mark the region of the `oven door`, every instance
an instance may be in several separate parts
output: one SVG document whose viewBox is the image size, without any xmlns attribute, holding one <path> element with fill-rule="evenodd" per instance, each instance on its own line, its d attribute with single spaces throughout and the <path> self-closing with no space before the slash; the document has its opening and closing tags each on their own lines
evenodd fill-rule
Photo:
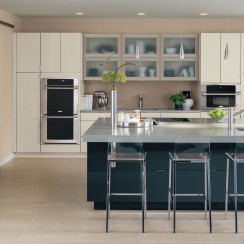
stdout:
<svg viewBox="0 0 244 244">
<path fill-rule="evenodd" d="M 43 94 L 42 95 L 42 114 L 46 114 L 52 116 L 66 116 L 76 114 L 78 114 L 78 90 L 77 88 L 55 87 L 44 87 L 42 90 Z"/>
<path fill-rule="evenodd" d="M 234 94 L 230 95 L 220 94 L 216 94 L 212 95 L 208 94 L 207 96 L 206 94 L 206 106 L 207 108 L 216 107 L 232 107 L 236 106 L 236 95 Z"/>
<path fill-rule="evenodd" d="M 41 134 L 42 142 L 43 144 L 52 143 L 58 143 L 71 144 L 71 143 L 75 144 L 79 143 L 79 123 L 78 116 L 48 116 L 44 115 L 43 114 L 41 123 L 42 131 L 42 136 Z"/>
</svg>

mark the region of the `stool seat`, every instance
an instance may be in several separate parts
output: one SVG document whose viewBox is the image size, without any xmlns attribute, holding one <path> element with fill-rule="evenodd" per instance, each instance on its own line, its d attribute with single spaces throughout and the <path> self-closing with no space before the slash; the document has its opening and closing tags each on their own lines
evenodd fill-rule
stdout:
<svg viewBox="0 0 244 244">
<path fill-rule="evenodd" d="M 197 162 L 201 162 L 205 160 L 209 160 L 209 156 L 208 153 L 180 153 L 176 153 L 172 155 L 172 159 L 174 160 L 181 161 Z"/>
<path fill-rule="evenodd" d="M 114 161 L 135 161 L 137 163 L 141 163 L 139 162 L 145 160 L 145 154 L 141 153 L 116 153 L 112 152 L 114 153 L 109 153 L 107 156 L 107 160 Z"/>
</svg>

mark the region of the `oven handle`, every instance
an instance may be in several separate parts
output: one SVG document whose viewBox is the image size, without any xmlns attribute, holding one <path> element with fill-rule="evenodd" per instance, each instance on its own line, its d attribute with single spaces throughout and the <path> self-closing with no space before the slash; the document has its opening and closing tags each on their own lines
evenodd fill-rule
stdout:
<svg viewBox="0 0 244 244">
<path fill-rule="evenodd" d="M 78 118 L 78 116 L 77 115 L 71 116 L 52 116 L 42 115 L 42 118 L 51 118 L 49 119 L 55 118 L 53 119 L 61 118 L 59 119 L 68 118 Z"/>
<path fill-rule="evenodd" d="M 70 87 L 51 87 L 44 85 L 43 84 L 43 89 L 47 89 L 45 90 L 52 89 L 56 89 L 54 90 L 61 89 L 69 89 L 73 90 L 78 89 L 78 86 Z"/>
<path fill-rule="evenodd" d="M 215 95 L 222 95 L 220 96 L 225 95 L 239 95 L 242 93 L 238 92 L 236 93 L 202 93 L 201 92 L 202 96 Z"/>
</svg>

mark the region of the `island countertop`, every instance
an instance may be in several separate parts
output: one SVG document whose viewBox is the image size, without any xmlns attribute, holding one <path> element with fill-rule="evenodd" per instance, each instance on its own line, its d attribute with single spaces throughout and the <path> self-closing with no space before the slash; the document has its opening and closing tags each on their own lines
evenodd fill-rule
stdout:
<svg viewBox="0 0 244 244">
<path fill-rule="evenodd" d="M 215 143 L 232 143 L 236 142 L 236 139 L 242 136 L 244 141 L 244 132 L 236 129 L 242 127 L 244 131 L 244 120 L 244 119 L 234 119 L 234 130 L 229 130 L 228 128 L 227 119 L 223 119 L 220 123 L 214 123 L 209 119 L 190 119 L 190 122 L 168 122 L 164 124 L 151 126 L 143 128 L 121 128 L 119 127 L 115 129 L 111 128 L 111 118 L 100 118 L 84 133 L 83 138 L 83 142 L 108 142 L 109 139 L 114 141 L 121 142 L 133 142 L 136 138 L 140 137 L 140 140 L 147 143 L 155 143 L 175 142 L 176 137 L 181 136 L 191 136 L 199 138 L 199 141 L 202 136 L 207 136 L 210 138 L 210 142 Z"/>
</svg>

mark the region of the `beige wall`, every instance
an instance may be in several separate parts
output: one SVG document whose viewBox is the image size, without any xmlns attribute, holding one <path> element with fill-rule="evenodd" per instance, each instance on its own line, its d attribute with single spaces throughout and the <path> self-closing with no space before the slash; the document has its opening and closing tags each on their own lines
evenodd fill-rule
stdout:
<svg viewBox="0 0 244 244">
<path fill-rule="evenodd" d="M 13 49 L 12 44 L 12 34 L 14 30 L 19 31 L 20 29 L 21 23 L 19 19 L 12 16 L 7 13 L 0 10 L 0 20 L 7 22 L 16 26 L 15 30 L 6 26 L 0 25 L 0 115 L 0 161 L 12 153 L 12 137 L 13 121 L 12 123 L 13 117 L 13 84 L 13 66 L 12 53 Z"/>
<path fill-rule="evenodd" d="M 124 33 L 128 34 L 132 33 L 137 34 L 141 34 L 180 33 L 180 19 L 147 19 L 142 17 L 141 19 L 86 19 L 82 17 L 81 18 L 67 19 L 22 19 L 22 32 L 71 32 L 94 33 Z M 143 94 L 144 100 L 144 108 L 171 108 L 172 104 L 168 99 L 171 94 L 177 91 L 190 90 L 195 102 L 194 108 L 198 108 L 197 97 L 198 97 L 197 90 L 199 83 L 195 81 L 189 81 L 185 82 L 179 81 L 129 81 L 126 85 L 119 88 L 118 105 L 121 108 L 133 108 L 138 106 L 138 96 L 140 92 Z M 200 17 L 193 19 L 187 19 L 183 18 L 182 29 L 182 33 L 220 32 L 226 32 L 226 19 L 213 19 Z M 85 81 L 84 92 L 87 94 L 93 94 L 94 91 L 99 90 L 109 91 L 107 85 L 97 81 Z M 244 32 L 244 19 L 229 19 L 229 32 Z"/>
</svg>

